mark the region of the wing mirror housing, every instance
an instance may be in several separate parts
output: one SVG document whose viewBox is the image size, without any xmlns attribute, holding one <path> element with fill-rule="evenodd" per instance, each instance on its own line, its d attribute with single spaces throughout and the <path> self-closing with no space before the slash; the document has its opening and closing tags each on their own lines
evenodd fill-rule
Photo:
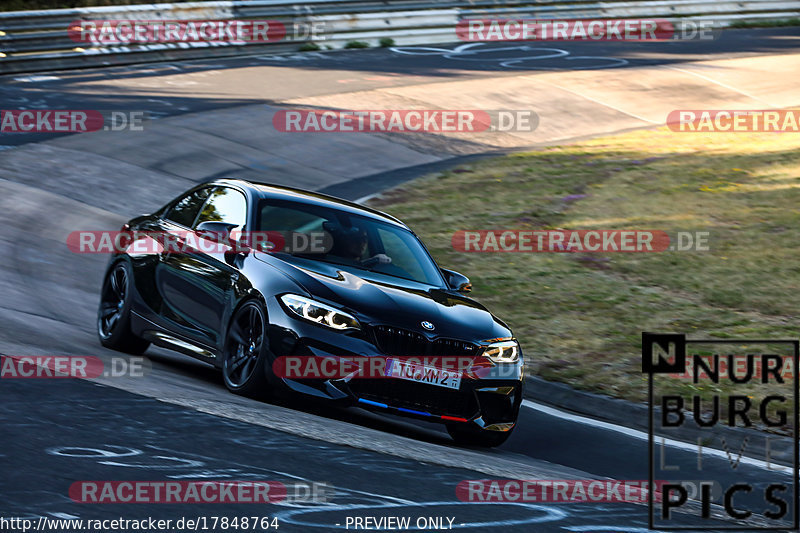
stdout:
<svg viewBox="0 0 800 533">
<path fill-rule="evenodd" d="M 233 239 L 230 232 L 239 225 L 216 221 L 206 221 L 201 223 L 196 227 L 195 232 L 200 237 L 235 247 L 241 247 L 244 243 Z"/>
<path fill-rule="evenodd" d="M 464 294 L 470 293 L 472 290 L 472 285 L 469 279 L 464 275 L 452 270 L 444 269 L 440 269 L 444 276 L 449 287 L 458 292 Z"/>
</svg>

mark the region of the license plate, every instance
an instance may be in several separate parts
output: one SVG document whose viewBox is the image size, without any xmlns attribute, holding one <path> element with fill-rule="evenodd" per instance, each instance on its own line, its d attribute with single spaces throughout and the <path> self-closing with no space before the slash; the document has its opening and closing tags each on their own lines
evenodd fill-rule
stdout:
<svg viewBox="0 0 800 533">
<path fill-rule="evenodd" d="M 386 376 L 391 377 L 453 389 L 459 389 L 461 378 L 461 372 L 446 370 L 409 362 L 390 359 L 387 361 Z"/>
</svg>

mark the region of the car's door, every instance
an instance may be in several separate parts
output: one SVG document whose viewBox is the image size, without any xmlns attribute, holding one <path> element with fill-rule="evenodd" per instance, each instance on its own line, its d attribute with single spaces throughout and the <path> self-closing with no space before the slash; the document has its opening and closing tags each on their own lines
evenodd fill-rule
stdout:
<svg viewBox="0 0 800 533">
<path fill-rule="evenodd" d="M 138 308 L 137 312 L 151 322 L 163 325 L 161 320 L 163 304 L 163 297 L 157 282 L 157 277 L 161 260 L 161 253 L 154 253 L 150 251 L 162 248 L 167 238 L 183 235 L 190 231 L 193 224 L 213 187 L 209 186 L 190 191 L 170 204 L 159 217 L 147 221 L 136 229 L 142 233 L 137 240 L 144 241 L 140 249 L 145 253 L 134 253 L 136 248 L 127 253 L 135 267 L 133 271 L 137 290 L 145 305 Z"/>
<path fill-rule="evenodd" d="M 225 328 L 223 321 L 226 307 L 232 299 L 233 286 L 240 276 L 231 247 L 210 239 L 195 230 L 203 222 L 223 222 L 235 225 L 234 232 L 245 229 L 247 213 L 247 200 L 242 191 L 229 187 L 213 187 L 187 233 L 185 227 L 177 228 L 177 245 L 168 247 L 161 255 L 157 277 L 157 285 L 163 301 L 161 318 L 170 330 L 193 342 L 212 348 L 217 347 Z"/>
</svg>

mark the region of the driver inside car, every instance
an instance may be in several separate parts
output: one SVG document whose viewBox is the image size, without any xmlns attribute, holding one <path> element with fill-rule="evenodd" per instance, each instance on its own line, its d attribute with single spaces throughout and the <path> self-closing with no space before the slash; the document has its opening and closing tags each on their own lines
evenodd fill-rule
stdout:
<svg viewBox="0 0 800 533">
<path fill-rule="evenodd" d="M 333 244 L 329 254 L 352 261 L 358 265 L 367 267 L 379 264 L 390 264 L 392 261 L 388 255 L 381 253 L 365 258 L 368 246 L 368 239 L 366 231 L 355 226 L 345 228 L 337 224 L 327 222 L 323 224 L 325 230 L 330 233 L 333 239 Z"/>
</svg>

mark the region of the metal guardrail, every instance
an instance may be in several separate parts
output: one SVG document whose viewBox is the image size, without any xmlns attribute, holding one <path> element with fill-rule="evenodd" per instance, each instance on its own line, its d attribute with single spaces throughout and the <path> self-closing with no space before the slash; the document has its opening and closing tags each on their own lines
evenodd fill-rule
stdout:
<svg viewBox="0 0 800 533">
<path fill-rule="evenodd" d="M 323 47 L 341 48 L 351 41 L 362 41 L 374 46 L 387 37 L 400 45 L 457 42 L 456 25 L 462 19 L 491 17 L 548 19 L 633 18 L 686 19 L 713 23 L 717 27 L 724 27 L 735 21 L 777 20 L 800 17 L 800 0 L 607 0 L 603 1 L 577 0 L 500 1 L 493 0 L 306 0 L 300 3 L 277 0 L 249 0 L 137 5 L 13 12 L 0 12 L 0 73 L 37 71 L 70 68 L 82 68 L 156 61 L 295 51 L 313 39 L 290 32 L 285 39 L 271 43 L 239 43 L 180 42 L 140 44 L 82 44 L 70 38 L 67 28 L 76 21 L 84 20 L 274 20 L 282 22 L 287 28 L 304 28 L 313 23 L 323 29 L 315 41 Z"/>
</svg>

